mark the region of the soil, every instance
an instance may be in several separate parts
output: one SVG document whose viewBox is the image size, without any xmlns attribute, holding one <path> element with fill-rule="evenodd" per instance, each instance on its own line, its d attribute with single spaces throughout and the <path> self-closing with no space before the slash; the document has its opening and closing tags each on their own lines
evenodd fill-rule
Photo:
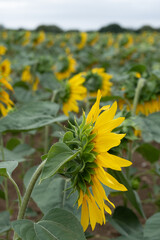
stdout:
<svg viewBox="0 0 160 240">
<path fill-rule="evenodd" d="M 97 225 L 93 233 L 90 227 L 86 230 L 89 232 L 93 234 L 95 236 L 90 240 L 105 240 L 115 238 L 121 235 L 107 222 L 105 225 L 101 226 L 97 224 Z M 152 193 L 152 185 L 153 187 L 152 179 L 147 175 L 143 175 L 145 176 L 141 176 L 141 185 L 142 187 L 145 183 L 146 184 L 151 187 L 147 188 L 141 188 L 140 186 L 140 190 L 138 192 L 138 193 L 142 202 L 147 199 L 148 199 L 148 193 Z M 12 220 L 16 219 L 18 208 L 16 200 L 17 196 L 15 190 L 10 182 L 8 182 L 9 200 L 9 204 L 13 206 L 10 210 L 12 216 L 11 219 Z M 13 173 L 13 177 L 16 182 L 20 188 L 21 192 L 23 192 L 24 191 L 24 187 L 22 183 L 23 175 L 30 166 L 27 166 L 26 163 L 20 163 L 18 167 Z M 137 168 L 137 173 L 141 173 L 150 168 L 150 164 L 143 159 L 142 156 L 137 153 L 135 153 L 133 157 L 133 164 L 132 166 Z M 143 205 L 144 211 L 147 218 L 154 214 L 157 210 L 154 203 L 145 203 L 144 201 Z M 31 200 L 29 204 L 29 207 L 33 209 L 37 213 L 37 217 L 30 218 L 31 220 L 35 220 L 35 221 L 39 220 L 42 216 L 40 209 L 39 209 L 35 203 Z M 111 201 L 113 201 L 116 207 L 117 206 L 123 205 L 123 200 L 121 195 L 113 197 L 109 197 Z M 43 147 L 42 144 L 38 144 L 43 142 L 41 138 L 42 138 L 41 135 L 36 135 L 38 136 L 33 136 L 34 147 L 37 148 Z M 37 152 L 39 153 L 34 154 L 34 160 L 33 165 L 37 164 L 41 161 L 40 160 L 41 153 Z M 2 199 L 0 199 L 0 212 L 5 210 L 5 201 Z M 137 214 L 134 209 L 133 210 L 137 215 L 142 223 L 146 222 L 145 221 L 142 217 Z M 9 133 L 5 140 L 5 143 L 9 137 Z M 12 239 L 12 233 L 10 233 L 10 240 Z M 5 239 L 2 235 L 1 239 Z M 129 205 L 129 207 L 131 207 L 132 208 L 133 207 Z M 28 142 L 27 138 L 26 139 Z M 24 168 L 25 165 L 25 170 Z M 24 169 L 23 171 L 21 170 Z"/>
</svg>

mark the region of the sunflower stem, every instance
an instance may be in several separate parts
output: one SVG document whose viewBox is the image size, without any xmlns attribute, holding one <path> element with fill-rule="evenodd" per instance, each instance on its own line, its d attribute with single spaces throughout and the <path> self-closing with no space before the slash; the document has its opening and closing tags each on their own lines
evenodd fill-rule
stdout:
<svg viewBox="0 0 160 240">
<path fill-rule="evenodd" d="M 8 187 L 7 178 L 5 178 L 4 181 L 4 190 L 6 205 L 6 209 L 9 210 L 9 204 L 8 191 Z M 0 145 L 2 157 L 2 161 L 5 161 L 4 147 L 3 138 L 2 134 L 0 134 Z"/>
<path fill-rule="evenodd" d="M 11 181 L 14 186 L 17 193 L 18 198 L 19 208 L 21 205 L 21 200 L 22 202 L 21 195 L 19 188 L 17 184 L 11 176 L 9 176 L 9 180 Z"/>
<path fill-rule="evenodd" d="M 23 198 L 21 206 L 19 210 L 19 211 L 18 215 L 17 220 L 23 219 L 24 217 L 27 206 L 32 192 L 37 180 L 40 175 L 43 168 L 46 162 L 46 160 L 44 160 L 38 167 L 32 176 L 32 177 L 29 183 Z"/>
<path fill-rule="evenodd" d="M 136 114 L 136 110 L 139 99 L 141 92 L 142 88 L 144 87 L 145 83 L 146 80 L 144 78 L 140 78 L 138 81 L 137 86 L 135 92 L 135 94 L 133 102 L 132 115 L 134 116 Z"/>
</svg>

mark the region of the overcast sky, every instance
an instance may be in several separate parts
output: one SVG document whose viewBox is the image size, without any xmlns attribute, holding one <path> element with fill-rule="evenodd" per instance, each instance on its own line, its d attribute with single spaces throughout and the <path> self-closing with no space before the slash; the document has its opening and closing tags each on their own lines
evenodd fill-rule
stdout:
<svg viewBox="0 0 160 240">
<path fill-rule="evenodd" d="M 125 27 L 131 27 L 136 28 L 147 24 L 151 25 L 155 27 L 160 27 L 160 0 L 0 0 L 0 23 L 7 27 L 12 28 L 17 28 L 22 27 L 32 29 L 36 27 L 41 24 L 55 24 L 65 29 L 77 29 L 83 30 L 98 29 L 102 26 L 106 25 L 110 23 L 118 23 Z"/>
</svg>

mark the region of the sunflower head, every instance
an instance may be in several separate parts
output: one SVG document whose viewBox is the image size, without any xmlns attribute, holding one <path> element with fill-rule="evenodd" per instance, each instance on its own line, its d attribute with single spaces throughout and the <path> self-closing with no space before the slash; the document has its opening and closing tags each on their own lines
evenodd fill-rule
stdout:
<svg viewBox="0 0 160 240">
<path fill-rule="evenodd" d="M 79 112 L 78 101 L 82 101 L 85 98 L 87 90 L 82 84 L 83 84 L 85 80 L 82 75 L 81 73 L 79 74 L 78 74 L 68 80 L 64 82 L 62 82 L 62 90 L 59 94 L 59 99 L 61 99 L 63 106 L 63 110 L 64 114 L 68 116 L 69 114 L 69 112 L 73 111 L 77 113 Z"/>
<path fill-rule="evenodd" d="M 53 68 L 53 69 L 58 80 L 62 80 L 66 78 L 70 77 L 70 75 L 74 72 L 75 72 L 76 63 L 75 59 L 70 55 L 68 56 L 64 55 L 66 56 L 61 56 L 59 57 L 57 62 Z"/>
<path fill-rule="evenodd" d="M 86 44 L 87 40 L 87 33 L 85 32 L 81 32 L 80 34 L 76 35 L 75 44 L 78 50 L 79 49 L 80 50 L 84 48 Z"/>
<path fill-rule="evenodd" d="M 5 59 L 0 65 L 0 75 L 6 78 L 7 77 L 10 75 L 11 69 L 11 64 L 9 60 L 7 59 Z"/>
<path fill-rule="evenodd" d="M 78 200 L 78 206 L 81 207 L 81 221 L 84 231 L 85 231 L 90 223 L 93 230 L 97 222 L 101 224 L 105 223 L 105 211 L 111 214 L 111 211 L 106 202 L 114 207 L 114 204 L 110 202 L 103 188 L 102 183 L 112 189 L 120 191 L 126 191 L 127 189 L 108 173 L 104 169 L 109 168 L 120 171 L 121 167 L 125 167 L 131 165 L 129 161 L 113 155 L 108 152 L 111 148 L 119 145 L 125 134 L 120 134 L 112 133 L 112 130 L 118 126 L 123 122 L 124 118 L 122 117 L 115 119 L 114 118 L 117 107 L 116 102 L 111 106 L 105 106 L 100 109 L 99 106 L 101 95 L 100 90 L 98 93 L 96 102 L 93 106 L 87 117 L 83 113 L 83 119 L 78 122 L 75 119 L 74 123 L 70 123 L 70 130 L 64 136 L 63 141 L 67 146 L 73 150 L 78 150 L 79 154 L 74 159 L 67 163 L 64 167 L 65 174 L 71 179 L 73 191 L 78 191 L 79 195 Z"/>
<path fill-rule="evenodd" d="M 91 96 L 96 96 L 98 89 L 100 89 L 103 97 L 110 94 L 112 83 L 111 84 L 110 80 L 112 77 L 113 76 L 105 72 L 106 71 L 102 68 L 95 68 L 90 71 L 84 74 L 85 77 L 85 81 L 84 85 L 87 89 L 89 92 Z"/>
<path fill-rule="evenodd" d="M 7 50 L 5 46 L 1 45 L 0 46 L 0 56 L 5 55 L 5 54 Z"/>
</svg>

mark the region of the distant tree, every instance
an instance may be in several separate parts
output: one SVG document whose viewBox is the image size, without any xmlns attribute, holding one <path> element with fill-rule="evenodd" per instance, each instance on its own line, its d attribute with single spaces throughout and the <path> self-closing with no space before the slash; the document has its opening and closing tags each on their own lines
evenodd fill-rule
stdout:
<svg viewBox="0 0 160 240">
<path fill-rule="evenodd" d="M 40 31 L 43 30 L 45 32 L 60 33 L 64 32 L 63 31 L 61 28 L 55 25 L 41 25 L 37 27 L 36 30 L 36 31 Z"/>
<path fill-rule="evenodd" d="M 67 33 L 77 33 L 81 31 L 77 29 L 76 29 L 70 29 L 65 32 Z"/>
<path fill-rule="evenodd" d="M 0 30 L 3 30 L 5 28 L 1 23 L 0 26 Z"/>
<path fill-rule="evenodd" d="M 138 33 L 140 33 L 145 31 L 150 32 L 152 32 L 158 30 L 154 28 L 149 25 L 144 25 L 146 26 L 143 26 L 135 31 Z"/>
<path fill-rule="evenodd" d="M 126 30 L 119 25 L 117 24 L 111 24 L 107 26 L 105 26 L 99 29 L 99 32 L 109 32 L 116 33 L 120 33 L 125 31 Z"/>
</svg>

